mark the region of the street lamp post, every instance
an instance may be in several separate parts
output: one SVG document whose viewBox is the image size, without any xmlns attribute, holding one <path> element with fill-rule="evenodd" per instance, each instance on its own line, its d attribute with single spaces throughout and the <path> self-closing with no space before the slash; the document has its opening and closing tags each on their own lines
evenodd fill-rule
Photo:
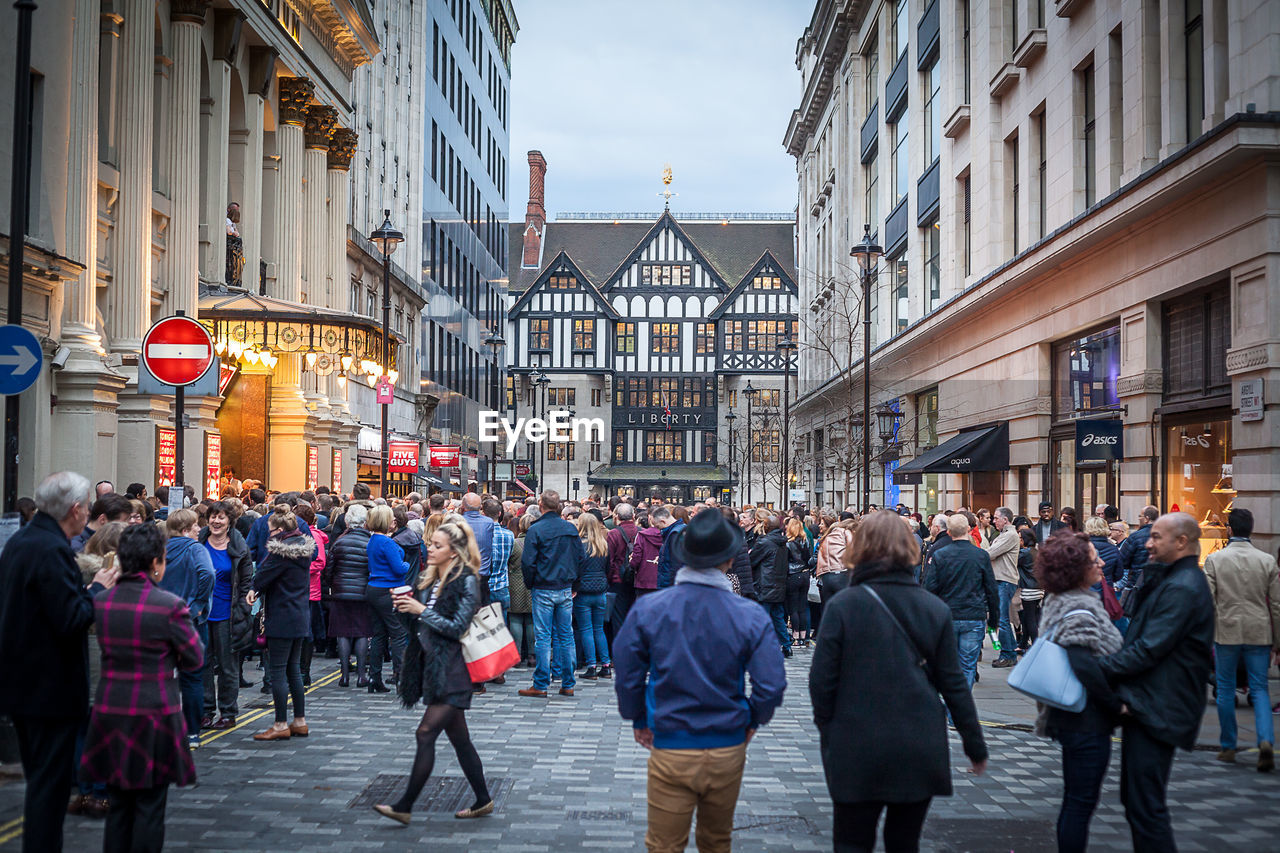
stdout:
<svg viewBox="0 0 1280 853">
<path fill-rule="evenodd" d="M 571 490 L 570 453 L 572 442 L 565 442 L 564 450 L 564 454 L 566 465 L 566 487 L 564 495 L 567 500 Z M 576 410 L 571 408 L 568 413 L 571 420 L 576 416 Z M 576 500 L 576 493 L 573 498 Z"/>
<path fill-rule="evenodd" d="M 747 402 L 747 429 L 748 437 L 746 451 L 747 458 L 746 463 L 746 475 L 745 479 L 746 489 L 746 504 L 750 504 L 752 500 L 752 463 L 753 453 L 752 408 L 756 390 L 748 380 L 744 392 Z"/>
<path fill-rule="evenodd" d="M 551 381 L 550 377 L 540 370 L 534 380 L 535 384 L 541 389 L 541 416 L 545 420 L 547 412 L 547 387 Z M 545 449 L 537 455 L 538 468 L 538 488 L 540 493 L 545 490 L 545 473 L 546 453 Z"/>
<path fill-rule="evenodd" d="M 863 376 L 863 406 L 862 421 L 863 513 L 868 510 L 870 503 L 870 419 L 871 415 L 870 400 L 871 315 L 871 279 L 876 273 L 874 268 L 882 254 L 882 249 L 872 238 L 869 224 L 864 224 L 864 240 L 853 247 L 850 254 L 857 260 L 861 273 L 864 331 L 862 368 Z"/>
<path fill-rule="evenodd" d="M 728 424 L 729 443 L 728 450 L 729 480 L 729 504 L 733 505 L 733 498 L 735 447 L 734 446 L 735 439 L 734 426 L 737 416 L 732 409 L 726 414 L 726 420 Z"/>
<path fill-rule="evenodd" d="M 789 420 L 789 395 L 792 352 L 797 349 L 797 345 L 789 335 L 779 341 L 778 348 L 783 358 L 784 376 L 783 421 L 782 426 L 783 458 L 782 481 L 780 485 L 781 497 L 779 506 L 784 510 L 789 509 L 790 461 Z"/>
<path fill-rule="evenodd" d="M 500 352 L 506 343 L 501 334 L 495 331 L 491 331 L 485 341 L 493 356 L 494 362 L 491 402 L 494 412 L 503 409 L 501 396 L 502 382 L 502 368 L 499 359 Z M 496 486 L 494 466 L 496 462 L 496 443 L 490 446 L 488 479 L 489 483 L 488 491 L 494 493 Z"/>
<path fill-rule="evenodd" d="M 389 380 L 388 373 L 390 369 L 390 256 L 404 239 L 403 233 L 394 228 L 389 219 L 390 209 L 384 209 L 384 223 L 370 235 L 371 240 L 383 251 L 382 333 L 382 360 L 380 384 Z M 389 440 L 388 420 L 390 403 L 385 401 L 380 405 L 381 413 L 381 450 L 380 493 L 385 500 L 388 494 Z"/>
</svg>

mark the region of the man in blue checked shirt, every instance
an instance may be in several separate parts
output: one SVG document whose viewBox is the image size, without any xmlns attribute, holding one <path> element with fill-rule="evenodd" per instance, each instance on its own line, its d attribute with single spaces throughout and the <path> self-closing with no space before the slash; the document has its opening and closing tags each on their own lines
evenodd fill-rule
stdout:
<svg viewBox="0 0 1280 853">
<path fill-rule="evenodd" d="M 488 587 L 491 601 L 501 603 L 504 619 L 509 624 L 510 595 L 508 569 L 508 561 L 515 542 L 514 534 L 500 523 L 502 512 L 502 504 L 495 499 L 489 498 L 483 502 L 482 512 L 488 517 L 494 520 Z"/>
</svg>

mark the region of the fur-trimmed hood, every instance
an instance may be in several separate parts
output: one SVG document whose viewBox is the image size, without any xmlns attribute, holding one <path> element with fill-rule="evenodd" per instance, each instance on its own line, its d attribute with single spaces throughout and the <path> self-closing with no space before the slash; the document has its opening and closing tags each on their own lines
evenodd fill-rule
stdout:
<svg viewBox="0 0 1280 853">
<path fill-rule="evenodd" d="M 295 532 L 282 537 L 276 536 L 269 538 L 266 544 L 266 548 L 269 554 L 274 554 L 285 559 L 306 559 L 309 563 L 315 550 L 315 542 L 311 537 Z"/>
</svg>

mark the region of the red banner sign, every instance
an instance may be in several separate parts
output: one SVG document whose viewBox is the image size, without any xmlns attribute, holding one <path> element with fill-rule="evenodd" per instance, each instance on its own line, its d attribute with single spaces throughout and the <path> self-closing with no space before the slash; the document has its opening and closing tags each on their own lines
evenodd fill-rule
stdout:
<svg viewBox="0 0 1280 853">
<path fill-rule="evenodd" d="M 318 459 L 319 447 L 312 445 L 308 445 L 307 450 L 307 487 L 310 491 L 316 489 L 318 485 Z"/>
<path fill-rule="evenodd" d="M 341 493 L 342 451 L 335 448 L 332 452 L 332 488 L 334 492 Z"/>
<path fill-rule="evenodd" d="M 460 464 L 461 449 L 456 445 L 450 446 L 440 445 L 429 447 L 429 466 L 435 468 L 458 468 Z"/>
<path fill-rule="evenodd" d="M 530 464 L 518 463 L 514 467 L 514 472 L 516 477 L 525 477 L 530 475 Z"/>
<path fill-rule="evenodd" d="M 222 444 L 220 435 L 206 432 L 205 463 L 205 496 L 211 498 L 219 498 L 221 470 L 221 460 Z"/>
<path fill-rule="evenodd" d="M 398 473 L 416 473 L 419 468 L 419 452 L 420 446 L 418 442 L 404 441 L 390 441 L 388 444 L 389 452 L 388 471 Z"/>
<path fill-rule="evenodd" d="M 172 428 L 157 428 L 156 435 L 156 486 L 173 486 L 176 474 L 176 434 Z"/>
</svg>

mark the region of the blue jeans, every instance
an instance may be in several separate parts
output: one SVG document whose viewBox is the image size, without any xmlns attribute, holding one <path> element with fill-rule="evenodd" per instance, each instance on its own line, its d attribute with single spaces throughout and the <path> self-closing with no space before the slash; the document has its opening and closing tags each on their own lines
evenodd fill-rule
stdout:
<svg viewBox="0 0 1280 853">
<path fill-rule="evenodd" d="M 577 637 L 582 646 L 584 663 L 588 666 L 607 665 L 611 663 L 604 628 L 607 610 L 605 593 L 580 593 L 574 598 L 573 613 Z"/>
<path fill-rule="evenodd" d="M 1005 660 L 1015 660 L 1017 656 L 1016 651 L 1017 643 L 1011 627 L 1010 608 L 1013 597 L 1017 591 L 1017 585 L 1013 583 L 1004 581 L 997 581 L 997 588 L 1000 608 L 998 638 L 1001 648 L 999 658 Z"/>
<path fill-rule="evenodd" d="M 568 588 L 557 590 L 531 589 L 535 641 L 536 668 L 534 674 L 533 688 L 547 691 L 552 673 L 553 659 L 555 672 L 561 679 L 562 689 L 572 689 L 575 684 L 574 639 L 572 625 L 572 591 Z"/>
<path fill-rule="evenodd" d="M 210 663 L 206 661 L 200 669 L 190 672 L 182 671 L 178 673 L 184 719 L 186 723 L 188 736 L 200 734 L 204 707 L 204 670 Z M 195 628 L 203 648 L 207 653 L 208 643 L 208 623 L 202 623 Z"/>
<path fill-rule="evenodd" d="M 968 684 L 972 688 L 979 653 L 985 632 L 985 623 L 981 620 L 953 620 L 953 626 L 956 637 L 960 664 Z"/>
<path fill-rule="evenodd" d="M 505 624 L 510 628 L 510 587 L 495 591 L 490 589 L 490 603 L 496 602 L 501 604 Z"/>
<path fill-rule="evenodd" d="M 1237 725 L 1235 707 L 1235 694 L 1236 676 L 1239 660 L 1243 657 L 1248 683 L 1250 699 L 1254 708 L 1258 742 L 1274 743 L 1274 728 L 1268 691 L 1268 674 L 1270 651 L 1267 645 L 1224 645 L 1215 643 L 1217 694 L 1216 700 L 1220 729 L 1220 744 L 1223 749 L 1235 749 L 1237 745 Z"/>
<path fill-rule="evenodd" d="M 787 625 L 787 607 L 785 602 L 766 604 L 775 632 L 782 647 L 788 649 L 792 648 L 792 637 Z"/>
</svg>

